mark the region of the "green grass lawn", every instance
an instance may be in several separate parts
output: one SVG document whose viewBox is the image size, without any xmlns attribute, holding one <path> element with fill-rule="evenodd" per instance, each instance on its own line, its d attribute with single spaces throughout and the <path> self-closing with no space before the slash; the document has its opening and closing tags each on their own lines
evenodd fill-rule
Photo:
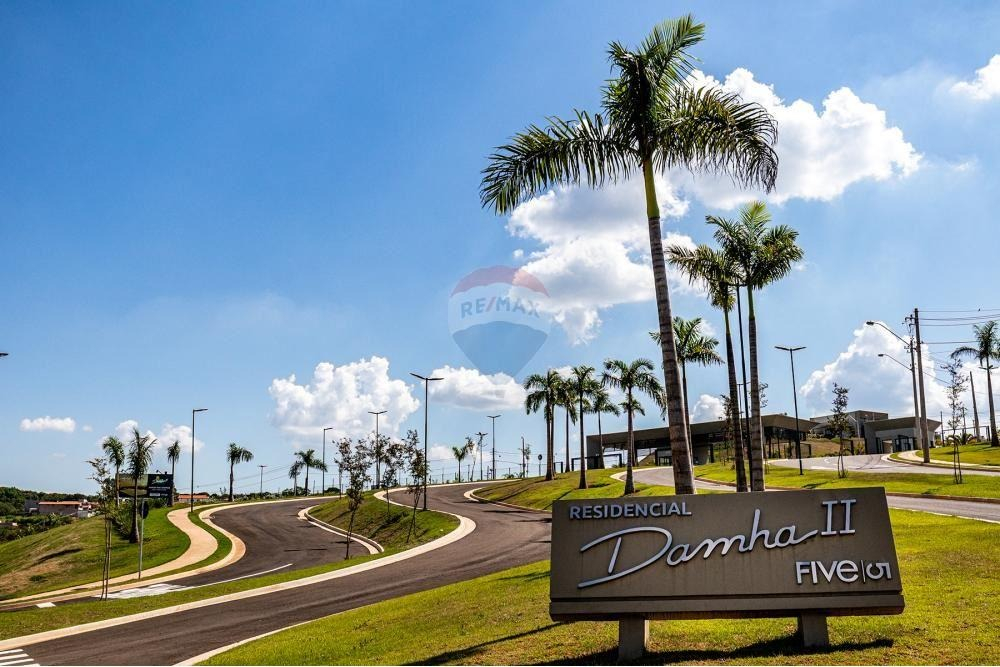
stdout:
<svg viewBox="0 0 1000 667">
<path fill-rule="evenodd" d="M 668 621 L 651 623 L 651 650 L 647 664 L 1000 664 L 1000 644 L 996 640 L 1000 617 L 1000 580 L 995 571 L 1000 526 L 974 521 L 892 509 L 891 513 L 907 607 L 903 615 L 830 618 L 830 650 L 810 653 L 796 646 L 794 619 Z M 553 623 L 548 616 L 548 562 L 546 561 L 342 613 L 247 644 L 213 658 L 207 664 L 505 664 L 613 664 L 616 660 L 617 629 L 615 623 Z"/>
<path fill-rule="evenodd" d="M 959 447 L 961 462 L 980 465 L 1000 466 L 1000 447 L 993 447 L 986 443 Z M 937 447 L 929 450 L 932 461 L 936 461 L 951 464 L 953 455 L 953 447 Z"/>
<path fill-rule="evenodd" d="M 413 534 L 410 536 L 411 510 L 379 500 L 368 494 L 355 514 L 354 532 L 374 540 L 387 549 L 412 547 L 445 535 L 458 526 L 458 519 L 449 515 L 431 511 L 425 512 L 418 509 Z M 350 520 L 347 499 L 343 498 L 322 504 L 310 511 L 311 516 L 347 531 Z M 364 547 L 355 543 L 351 545 L 351 554 L 367 553 Z"/>
<path fill-rule="evenodd" d="M 549 511 L 554 500 L 621 496 L 624 490 L 624 483 L 612 478 L 611 475 L 625 472 L 625 468 L 587 470 L 588 489 L 579 489 L 579 472 L 570 472 L 558 474 L 552 482 L 545 482 L 544 477 L 521 479 L 487 486 L 476 492 L 481 498 Z M 668 486 L 658 486 L 636 483 L 636 495 L 644 496 L 653 495 L 673 495 L 673 488 Z"/>
<path fill-rule="evenodd" d="M 458 522 L 454 517 L 431 511 L 418 511 L 415 537 L 405 546 L 406 530 L 401 531 L 402 544 L 390 535 L 401 535 L 397 527 L 382 533 L 386 553 L 371 556 L 360 544 L 351 548 L 351 559 L 292 571 L 276 573 L 155 596 L 121 600 L 96 600 L 40 609 L 35 607 L 16 611 L 0 612 L 0 639 L 4 639 L 158 609 L 303 578 L 332 571 L 396 553 L 439 537 L 443 528 L 457 526 Z M 385 505 L 370 497 L 359 511 L 359 516 L 364 508 L 373 526 L 382 524 L 375 517 L 380 512 L 384 520 Z M 318 506 L 335 518 L 341 500 Z M 217 560 L 226 554 L 219 548 L 212 557 Z M 399 512 L 393 516 L 399 517 L 404 511 L 398 507 Z M 194 567 L 200 567 L 210 561 L 203 561 Z M 397 517 L 391 524 L 401 523 Z"/>
<path fill-rule="evenodd" d="M 966 474 L 962 484 L 954 484 L 951 475 L 912 473 L 874 473 L 852 472 L 845 479 L 838 478 L 836 471 L 806 470 L 804 475 L 799 475 L 797 468 L 789 468 L 769 464 L 766 475 L 766 483 L 773 487 L 803 488 L 818 489 L 881 486 L 887 491 L 931 495 L 1000 498 L 1000 478 L 983 475 Z M 730 483 L 735 482 L 735 470 L 728 464 L 715 463 L 695 467 L 695 475 L 707 479 Z"/>
<path fill-rule="evenodd" d="M 103 517 L 91 517 L 33 535 L 0 544 L 0 600 L 90 583 L 100 578 L 102 569 L 104 538 Z M 143 555 L 144 570 L 177 558 L 189 547 L 190 539 L 166 519 L 171 508 L 152 509 L 146 522 Z M 128 540 L 114 533 L 112 547 L 111 577 L 135 572 L 138 564 L 138 544 L 129 544 Z"/>
</svg>

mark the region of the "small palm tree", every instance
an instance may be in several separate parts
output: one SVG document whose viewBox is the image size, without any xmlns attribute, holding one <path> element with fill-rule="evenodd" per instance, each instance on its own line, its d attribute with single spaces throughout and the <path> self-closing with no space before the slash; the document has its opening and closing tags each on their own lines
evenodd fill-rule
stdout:
<svg viewBox="0 0 1000 667">
<path fill-rule="evenodd" d="M 315 448 L 306 450 L 294 452 L 298 460 L 296 463 L 302 464 L 300 470 L 304 468 L 305 474 L 305 495 L 309 496 L 309 475 L 310 469 L 316 469 L 325 472 L 327 471 L 327 466 L 316 454 Z"/>
<path fill-rule="evenodd" d="M 1000 328 L 997 321 L 990 321 L 984 324 L 974 326 L 974 345 L 958 347 L 950 356 L 956 360 L 972 358 L 976 359 L 987 375 L 988 403 L 990 419 L 991 441 L 991 447 L 1000 447 L 1000 442 L 998 438 L 991 377 L 991 372 L 994 367 L 992 361 L 1000 361 Z"/>
<path fill-rule="evenodd" d="M 584 428 L 584 414 L 592 407 L 589 400 L 595 389 L 599 386 L 594 374 L 596 368 L 586 365 L 579 365 L 572 368 L 570 376 L 566 383 L 576 403 L 579 426 L 580 472 L 579 488 L 584 490 L 588 487 L 586 475 L 587 467 Z"/>
<path fill-rule="evenodd" d="M 227 461 L 230 465 L 229 484 L 229 502 L 233 502 L 234 498 L 234 468 L 237 463 L 253 461 L 253 453 L 248 449 L 240 446 L 234 442 L 230 442 L 226 454 Z"/>
<path fill-rule="evenodd" d="M 467 438 L 466 443 L 462 446 L 452 446 L 452 451 L 457 463 L 457 482 L 462 483 L 461 471 L 462 463 L 475 446 L 471 438 Z"/>
<path fill-rule="evenodd" d="M 662 407 L 663 397 L 663 388 L 653 373 L 655 368 L 650 360 L 640 358 L 629 363 L 621 360 L 610 359 L 605 361 L 602 377 L 602 384 L 625 393 L 625 400 L 627 419 L 627 438 L 628 460 L 624 494 L 628 495 L 635 492 L 633 473 L 633 467 L 636 454 L 634 443 L 634 426 L 633 422 L 635 394 L 639 391 L 652 397 L 656 403 Z M 676 459 L 672 462 L 676 465 Z"/>
<path fill-rule="evenodd" d="M 125 449 L 123 444 L 117 437 L 109 436 L 102 442 L 102 448 L 107 458 L 109 463 L 114 469 L 114 478 L 115 506 L 118 507 L 120 503 L 118 478 L 120 470 L 125 462 Z"/>
<path fill-rule="evenodd" d="M 677 355 L 681 370 L 683 395 L 685 410 L 686 426 L 690 437 L 691 422 L 686 371 L 687 364 L 691 363 L 703 366 L 708 366 L 724 363 L 716 350 L 719 343 L 717 339 L 702 333 L 703 320 L 699 316 L 688 321 L 679 316 L 674 316 L 673 323 Z M 649 334 L 656 343 L 660 343 L 660 333 L 655 331 Z"/>
<path fill-rule="evenodd" d="M 302 461 L 296 461 L 290 466 L 288 475 L 289 479 L 293 480 L 293 496 L 298 496 L 298 477 L 302 472 L 303 466 Z"/>
<path fill-rule="evenodd" d="M 133 428 L 133 437 L 130 443 L 126 458 L 129 474 L 133 479 L 132 528 L 130 535 L 130 543 L 138 542 L 138 515 L 137 506 L 139 481 L 146 473 L 152 460 L 152 453 L 156 440 L 153 436 L 141 434 L 138 428 Z"/>
<path fill-rule="evenodd" d="M 716 227 L 714 235 L 722 250 L 731 260 L 747 291 L 748 309 L 748 342 L 750 361 L 750 447 L 750 482 L 752 491 L 764 491 L 763 445 L 760 413 L 761 409 L 756 317 L 753 294 L 768 285 L 778 281 L 789 273 L 796 262 L 802 259 L 803 251 L 796 243 L 798 232 L 787 225 L 770 226 L 771 216 L 763 202 L 755 201 L 741 208 L 737 221 L 707 215 L 707 222 Z"/>
<path fill-rule="evenodd" d="M 601 415 L 610 413 L 618 417 L 621 413 L 620 408 L 611 400 L 609 394 L 599 382 L 593 390 L 591 397 L 591 406 L 590 411 L 597 416 L 600 455 L 598 458 L 598 467 L 604 468 L 603 459 L 604 445 L 601 419 Z"/>
<path fill-rule="evenodd" d="M 174 481 L 176 465 L 180 458 L 181 452 L 179 441 L 175 440 L 166 450 L 167 458 L 171 466 L 171 473 L 172 485 L 170 503 L 171 507 L 173 505 L 176 492 L 176 485 Z"/>
<path fill-rule="evenodd" d="M 734 456 L 736 469 L 737 491 L 744 492 L 748 490 L 744 453 L 743 432 L 739 408 L 738 391 L 733 343 L 730 321 L 730 314 L 735 301 L 733 286 L 737 278 L 731 259 L 726 255 L 703 244 L 692 250 L 675 244 L 668 249 L 668 256 L 672 265 L 677 266 L 688 278 L 690 282 L 707 285 L 709 298 L 713 306 L 722 310 L 725 324 L 726 359 L 729 385 L 728 401 L 734 444 Z"/>
<path fill-rule="evenodd" d="M 659 207 L 654 178 L 656 172 L 675 167 L 729 174 L 736 182 L 770 191 L 776 181 L 778 160 L 772 146 L 776 137 L 775 121 L 763 107 L 715 87 L 694 88 L 689 79 L 695 61 L 689 51 L 704 38 L 704 25 L 687 16 L 658 24 L 638 47 L 631 50 L 618 42 L 610 43 L 608 51 L 614 74 L 603 90 L 603 115 L 576 111 L 572 120 L 550 117 L 546 129 L 533 125 L 493 152 L 482 175 L 481 202 L 501 215 L 510 213 L 522 202 L 557 185 L 585 185 L 596 189 L 641 174 L 644 183 L 645 207 L 658 316 L 674 472 L 676 493 L 695 493 L 689 438 L 684 426 L 681 383 L 672 326 L 672 314 L 663 249 Z"/>
<path fill-rule="evenodd" d="M 523 386 L 526 391 L 525 406 L 527 415 L 542 410 L 546 425 L 546 455 L 547 459 L 545 480 L 550 480 L 554 478 L 555 471 L 554 460 L 554 411 L 558 401 L 558 394 L 562 379 L 557 371 L 549 369 L 545 375 L 537 374 L 532 374 L 524 380 Z"/>
</svg>

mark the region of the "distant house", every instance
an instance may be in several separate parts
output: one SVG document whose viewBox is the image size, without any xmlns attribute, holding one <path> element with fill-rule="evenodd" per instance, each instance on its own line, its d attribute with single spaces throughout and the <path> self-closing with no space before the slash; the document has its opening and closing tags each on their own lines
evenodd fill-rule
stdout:
<svg viewBox="0 0 1000 667">
<path fill-rule="evenodd" d="M 67 516 L 73 516 L 79 518 L 86 518 L 92 516 L 96 510 L 95 506 L 86 500 L 68 500 L 66 501 L 32 501 L 33 508 L 28 508 L 26 502 L 26 510 L 30 513 L 33 511 L 41 514 Z"/>
<path fill-rule="evenodd" d="M 182 504 L 191 502 L 192 496 L 190 493 L 179 493 L 177 497 L 178 498 L 177 502 Z M 207 493 L 196 493 L 193 497 L 195 502 L 205 502 L 210 500 L 211 496 Z"/>
<path fill-rule="evenodd" d="M 880 454 L 918 449 L 922 447 L 917 436 L 917 423 L 912 415 L 903 417 L 882 419 L 869 422 L 866 429 L 865 440 L 866 454 Z M 928 428 L 932 436 L 932 441 L 937 441 L 938 437 L 934 432 L 942 423 L 932 419 L 927 419 Z"/>
</svg>

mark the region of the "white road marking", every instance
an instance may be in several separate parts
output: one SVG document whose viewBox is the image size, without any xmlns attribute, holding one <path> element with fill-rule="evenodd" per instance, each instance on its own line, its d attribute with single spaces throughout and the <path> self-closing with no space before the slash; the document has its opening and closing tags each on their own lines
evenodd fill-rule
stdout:
<svg viewBox="0 0 1000 667">
<path fill-rule="evenodd" d="M 4 667 L 9 666 L 27 667 L 38 665 L 23 649 L 14 649 L 12 650 L 0 651 L 0 666 Z"/>
<path fill-rule="evenodd" d="M 51 602 L 44 602 L 37 604 L 36 607 L 41 608 L 50 608 L 55 607 L 55 604 Z"/>
<path fill-rule="evenodd" d="M 186 590 L 192 587 L 171 584 L 167 583 L 160 583 L 116 591 L 108 594 L 108 599 L 130 599 L 144 597 L 154 596 L 182 590 Z"/>
<path fill-rule="evenodd" d="M 249 574 L 217 582 L 213 582 L 190 587 L 188 588 L 197 588 L 232 582 L 243 579 L 262 575 L 274 572 L 288 567 L 292 565 L 292 563 L 287 563 L 287 564 L 263 571 Z"/>
</svg>

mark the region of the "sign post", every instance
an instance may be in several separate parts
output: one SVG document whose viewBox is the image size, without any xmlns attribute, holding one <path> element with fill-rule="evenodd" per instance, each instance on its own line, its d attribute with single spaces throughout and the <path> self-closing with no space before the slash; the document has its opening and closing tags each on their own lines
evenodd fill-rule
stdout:
<svg viewBox="0 0 1000 667">
<path fill-rule="evenodd" d="M 555 621 L 618 620 L 620 659 L 631 660 L 643 655 L 648 642 L 648 620 L 665 619 L 798 617 L 799 637 L 807 648 L 828 646 L 827 617 L 833 615 L 897 614 L 903 612 L 904 602 L 884 490 L 878 488 L 740 494 L 698 495 L 559 501 L 554 502 L 551 550 L 550 615 Z"/>
<path fill-rule="evenodd" d="M 143 555 L 144 531 L 144 524 L 149 512 L 149 507 L 145 498 L 141 498 L 140 514 L 139 547 L 138 574 L 137 579 L 141 580 L 142 573 Z"/>
</svg>

